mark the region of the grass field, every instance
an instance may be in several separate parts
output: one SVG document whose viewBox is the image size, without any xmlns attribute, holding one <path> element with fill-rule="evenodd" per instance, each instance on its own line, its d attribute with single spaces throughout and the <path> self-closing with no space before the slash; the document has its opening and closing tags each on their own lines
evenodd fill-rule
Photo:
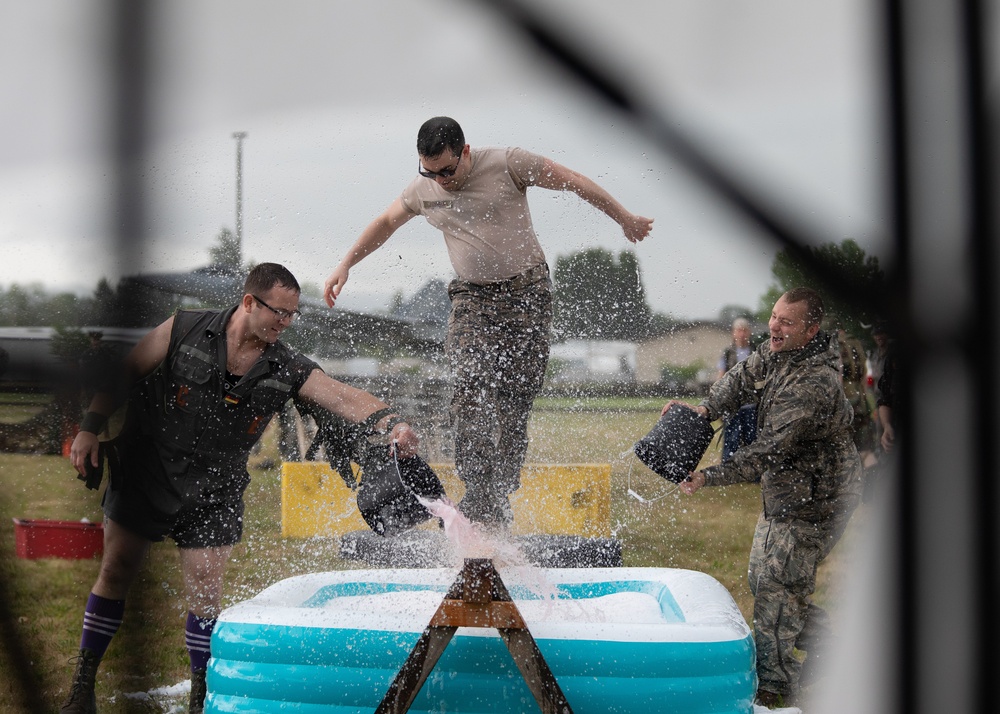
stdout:
<svg viewBox="0 0 1000 714">
<path fill-rule="evenodd" d="M 654 400 L 540 400 L 531 421 L 529 463 L 610 463 L 612 467 L 612 521 L 616 537 L 623 542 L 624 565 L 687 568 L 710 573 L 728 589 L 749 622 L 753 606 L 745 579 L 747 556 L 760 502 L 759 488 L 752 485 L 704 490 L 690 498 L 675 492 L 646 505 L 626 495 L 629 486 L 649 500 L 661 496 L 669 485 L 641 466 L 630 453 L 631 447 L 657 420 L 661 403 Z M 78 649 L 83 605 L 98 570 L 98 561 L 16 559 L 12 517 L 100 521 L 99 494 L 86 490 L 65 458 L 0 453 L 0 608 L 3 641 L 0 655 L 0 712 L 55 711 L 66 693 L 72 668 L 67 659 Z M 186 614 L 176 548 L 169 542 L 155 545 L 140 578 L 129 597 L 124 622 L 101 667 L 97 688 L 101 712 L 143 712 L 184 711 L 170 696 L 148 698 L 142 694 L 189 678 L 182 631 Z M 263 453 L 252 457 L 244 540 L 236 549 L 227 574 L 226 605 L 239 602 L 284 577 L 311 572 L 360 566 L 340 559 L 333 539 L 284 540 L 280 532 L 280 470 L 257 465 L 273 463 L 273 438 L 267 438 Z M 824 566 L 816 601 L 836 607 L 835 584 L 848 567 L 844 556 L 852 530 Z M 705 457 L 705 464 L 718 459 L 716 443 Z M 17 684 L 19 676 L 28 678 L 27 696 Z M 11 420 L 4 405 L 0 403 L 0 420 Z"/>
</svg>

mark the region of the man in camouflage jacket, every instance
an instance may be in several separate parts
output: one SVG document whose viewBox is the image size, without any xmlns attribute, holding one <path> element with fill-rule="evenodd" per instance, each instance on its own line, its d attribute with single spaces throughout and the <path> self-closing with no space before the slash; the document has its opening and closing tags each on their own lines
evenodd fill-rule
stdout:
<svg viewBox="0 0 1000 714">
<path fill-rule="evenodd" d="M 839 370 L 839 351 L 835 340 L 819 328 L 823 313 L 823 300 L 811 288 L 792 288 L 775 303 L 769 323 L 770 339 L 713 385 L 708 398 L 695 410 L 710 420 L 726 417 L 747 402 L 757 404 L 757 439 L 741 449 L 728 462 L 693 472 L 680 488 L 690 495 L 702 487 L 760 481 L 763 505 L 755 531 L 749 565 L 749 585 L 754 598 L 754 633 L 757 652 L 758 702 L 768 706 L 792 700 L 798 695 L 801 664 L 792 651 L 797 648 L 815 655 L 815 636 L 826 629 L 826 612 L 810 602 L 818 566 L 837 543 L 861 495 L 861 464 L 852 437 L 853 410 L 844 393 Z"/>
</svg>

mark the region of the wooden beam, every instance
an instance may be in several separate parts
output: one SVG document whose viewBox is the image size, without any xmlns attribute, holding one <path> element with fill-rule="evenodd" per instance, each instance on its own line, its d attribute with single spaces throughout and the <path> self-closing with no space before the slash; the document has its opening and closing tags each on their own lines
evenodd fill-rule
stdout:
<svg viewBox="0 0 1000 714">
<path fill-rule="evenodd" d="M 491 560 L 487 559 L 466 559 L 462 569 L 391 684 L 375 714 L 406 714 L 458 627 L 496 628 L 543 714 L 572 714 L 571 708 Z"/>
</svg>

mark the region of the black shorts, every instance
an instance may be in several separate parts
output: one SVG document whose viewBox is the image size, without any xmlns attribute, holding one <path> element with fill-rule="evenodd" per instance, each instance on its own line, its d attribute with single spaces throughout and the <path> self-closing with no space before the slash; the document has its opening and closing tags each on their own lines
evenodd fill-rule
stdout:
<svg viewBox="0 0 1000 714">
<path fill-rule="evenodd" d="M 244 505 L 241 493 L 219 498 L 217 494 L 212 498 L 187 503 L 177 502 L 177 508 L 164 508 L 163 504 L 156 504 L 142 488 L 131 487 L 128 479 L 117 488 L 109 485 L 104 494 L 103 509 L 105 516 L 134 533 L 155 542 L 163 541 L 167 536 L 171 537 L 180 548 L 197 548 L 230 546 L 239 542 L 242 536 Z"/>
</svg>

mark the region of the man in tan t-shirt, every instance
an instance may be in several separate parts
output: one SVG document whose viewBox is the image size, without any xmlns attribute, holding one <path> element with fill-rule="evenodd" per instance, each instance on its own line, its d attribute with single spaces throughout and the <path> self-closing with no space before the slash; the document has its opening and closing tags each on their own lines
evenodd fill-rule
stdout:
<svg viewBox="0 0 1000 714">
<path fill-rule="evenodd" d="M 595 182 L 547 158 L 516 148 L 470 149 L 459 124 L 449 117 L 435 117 L 422 124 L 417 139 L 419 176 L 363 232 L 325 282 L 324 295 L 331 308 L 348 280 L 350 268 L 384 244 L 400 226 L 419 214 L 441 230 L 457 277 L 448 287 L 452 305 L 446 342 L 454 383 L 451 413 L 455 444 L 456 469 L 467 490 L 458 508 L 473 521 L 506 526 L 512 518 L 508 496 L 520 486 L 520 473 L 527 447 L 527 423 L 533 401 L 541 388 L 548 359 L 552 308 L 551 286 L 545 256 L 533 229 L 526 193 L 527 186 L 573 192 L 620 224 L 630 243 L 645 239 L 654 221 L 631 213 Z"/>
</svg>

